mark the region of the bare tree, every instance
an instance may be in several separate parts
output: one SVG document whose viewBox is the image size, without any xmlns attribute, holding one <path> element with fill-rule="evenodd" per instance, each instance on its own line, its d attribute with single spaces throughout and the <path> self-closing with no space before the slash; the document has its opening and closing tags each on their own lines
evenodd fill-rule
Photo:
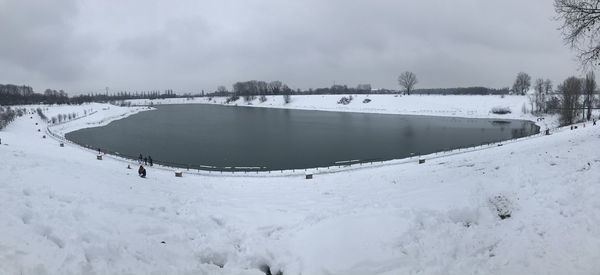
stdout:
<svg viewBox="0 0 600 275">
<path fill-rule="evenodd" d="M 405 90 L 407 95 L 411 95 L 410 94 L 414 87 L 418 82 L 416 75 L 413 72 L 407 71 L 401 74 L 398 78 L 399 85 L 403 87 Z"/>
<path fill-rule="evenodd" d="M 535 82 L 533 88 L 534 88 L 534 92 L 530 97 L 532 108 L 532 113 L 547 113 L 546 104 L 546 98 L 552 90 L 552 82 L 548 79 L 545 80 L 541 78 L 537 78 Z"/>
<path fill-rule="evenodd" d="M 551 93 L 553 89 L 553 85 L 551 80 L 550 79 L 546 79 L 544 82 L 544 90 L 545 94 L 547 94 Z"/>
<path fill-rule="evenodd" d="M 531 85 L 531 77 L 527 74 L 523 72 L 519 72 L 521 73 L 518 73 L 517 77 L 513 85 L 513 90 L 516 94 L 521 95 L 525 95 L 529 89 Z"/>
<path fill-rule="evenodd" d="M 560 120 L 562 125 L 566 125 L 573 124 L 578 114 L 580 107 L 579 99 L 581 94 L 582 86 L 582 80 L 578 78 L 574 77 L 569 77 L 560 85 L 559 85 L 558 89 L 561 94 L 561 103 Z"/>
<path fill-rule="evenodd" d="M 578 57 L 584 67 L 597 65 L 600 57 L 600 0 L 555 0 L 554 5 L 557 16 L 555 19 L 562 22 L 561 30 L 563 34 L 563 38 L 566 44 L 570 45 L 571 48 L 578 52 Z"/>
<path fill-rule="evenodd" d="M 587 118 L 588 122 L 591 119 L 592 111 L 593 94 L 597 86 L 595 78 L 593 71 L 590 71 L 586 76 L 586 77 L 584 81 L 584 90 L 585 94 L 584 107 L 587 108 Z"/>
<path fill-rule="evenodd" d="M 259 101 L 262 103 L 266 102 L 267 100 L 266 94 L 265 96 L 264 94 L 259 96 Z"/>
<path fill-rule="evenodd" d="M 534 93 L 531 100 L 532 102 L 532 113 L 534 109 L 536 113 L 540 113 L 544 111 L 545 99 L 544 83 L 544 79 L 539 78 L 535 80 L 534 89 Z M 535 109 L 534 107 L 533 105 L 535 105 Z"/>
<path fill-rule="evenodd" d="M 280 81 L 273 81 L 269 83 L 268 82 L 268 87 L 267 87 L 269 94 L 276 95 L 280 94 L 283 86 L 283 83 Z"/>
</svg>

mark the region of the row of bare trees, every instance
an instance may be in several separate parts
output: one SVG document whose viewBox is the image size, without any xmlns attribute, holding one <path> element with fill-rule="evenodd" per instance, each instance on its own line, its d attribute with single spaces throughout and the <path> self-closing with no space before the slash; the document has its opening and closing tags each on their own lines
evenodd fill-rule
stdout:
<svg viewBox="0 0 600 275">
<path fill-rule="evenodd" d="M 78 116 L 78 114 L 74 112 L 73 113 L 63 114 L 58 114 L 58 115 L 51 118 L 48 120 L 53 124 L 55 124 L 69 121 L 77 118 Z"/>
<path fill-rule="evenodd" d="M 252 80 L 250 81 L 236 82 L 233 86 L 233 91 L 231 94 L 225 86 L 218 86 L 216 92 L 211 95 L 229 96 L 226 102 L 229 103 L 237 101 L 241 96 L 247 102 L 253 101 L 257 96 L 261 103 L 267 101 L 267 95 L 282 95 L 286 104 L 291 102 L 291 96 L 294 92 L 289 86 L 280 81 L 273 81 L 269 82 L 263 81 Z"/>
<path fill-rule="evenodd" d="M 4 107 L 0 106 L 0 130 L 7 126 L 10 123 L 16 118 L 21 116 L 25 114 L 26 110 L 23 108 L 11 108 L 10 106 Z"/>
<path fill-rule="evenodd" d="M 594 106 L 595 99 L 594 95 L 597 85 L 594 73 L 589 71 L 585 78 L 570 77 L 565 80 L 562 84 L 558 86 L 558 90 L 561 96 L 561 101 L 560 116 L 561 124 L 566 125 L 571 124 L 578 121 L 581 114 L 581 120 L 592 120 L 592 110 Z"/>
<path fill-rule="evenodd" d="M 529 88 L 521 92 L 517 92 L 517 94 L 526 94 L 529 99 L 532 114 L 551 113 L 556 113 L 560 114 L 561 124 L 566 125 L 576 122 L 581 115 L 581 120 L 592 120 L 592 111 L 594 108 L 597 100 L 595 96 L 597 86 L 594 73 L 590 71 L 584 78 L 580 78 L 573 76 L 568 78 L 558 85 L 554 92 L 552 83 L 549 79 L 537 78 L 533 87 L 533 92 L 529 93 Z"/>
</svg>

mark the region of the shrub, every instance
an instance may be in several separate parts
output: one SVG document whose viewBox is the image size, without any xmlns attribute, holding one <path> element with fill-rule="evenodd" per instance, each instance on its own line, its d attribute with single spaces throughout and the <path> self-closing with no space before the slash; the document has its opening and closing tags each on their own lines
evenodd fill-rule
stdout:
<svg viewBox="0 0 600 275">
<path fill-rule="evenodd" d="M 285 104 L 289 104 L 291 101 L 291 95 L 287 94 L 284 94 L 283 96 L 284 102 Z"/>
<path fill-rule="evenodd" d="M 131 102 L 129 101 L 124 101 L 124 100 L 120 102 L 119 105 L 121 107 L 131 107 Z"/>
<path fill-rule="evenodd" d="M 363 103 L 367 104 L 365 103 L 369 103 L 373 100 L 367 98 L 363 100 Z"/>
<path fill-rule="evenodd" d="M 260 95 L 259 100 L 262 104 L 263 103 L 267 101 L 267 97 L 264 95 Z"/>
<path fill-rule="evenodd" d="M 234 102 L 237 102 L 235 101 L 239 100 L 239 96 L 235 95 L 231 95 L 233 96 L 228 97 L 225 102 L 227 104 Z"/>
<path fill-rule="evenodd" d="M 350 104 L 353 99 L 353 97 L 351 96 L 347 97 L 343 97 L 336 103 L 339 104 L 346 105 Z"/>
<path fill-rule="evenodd" d="M 43 112 L 41 108 L 38 108 L 36 109 L 37 113 L 41 119 L 45 121 L 46 119 L 47 121 L 47 118 Z"/>
<path fill-rule="evenodd" d="M 510 114 L 511 112 L 510 108 L 508 107 L 493 107 L 491 110 L 492 113 L 497 114 L 503 115 L 506 114 Z"/>
</svg>

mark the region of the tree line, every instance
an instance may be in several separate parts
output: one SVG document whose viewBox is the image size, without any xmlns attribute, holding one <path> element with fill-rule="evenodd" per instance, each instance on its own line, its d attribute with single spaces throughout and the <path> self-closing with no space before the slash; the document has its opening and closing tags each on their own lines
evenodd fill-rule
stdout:
<svg viewBox="0 0 600 275">
<path fill-rule="evenodd" d="M 9 84 L 4 85 L 0 83 L 0 105 L 16 105 L 39 104 L 81 104 L 91 102 L 106 102 L 130 99 L 150 99 L 169 98 L 180 97 L 172 90 L 166 90 L 162 92 L 158 91 L 128 92 L 123 91 L 114 93 L 91 93 L 83 95 L 79 95 L 70 97 L 65 91 L 61 90 L 46 89 L 43 93 L 36 93 L 30 86 Z"/>
<path fill-rule="evenodd" d="M 69 102 L 69 98 L 66 92 L 62 90 L 56 91 L 58 90 L 47 89 L 42 93 L 35 93 L 31 87 L 23 85 L 21 86 L 10 84 L 4 85 L 0 84 L 0 105 L 13 105 L 36 104 L 40 103 L 49 104 L 64 104 Z"/>
<path fill-rule="evenodd" d="M 280 81 L 274 81 L 270 82 L 264 81 L 253 80 L 249 81 L 237 82 L 233 85 L 233 89 L 230 91 L 224 86 L 218 86 L 216 91 L 206 94 L 209 96 L 235 96 L 246 99 L 252 99 L 264 95 L 327 95 L 350 94 L 396 94 L 402 91 L 391 89 L 373 89 L 371 84 L 366 83 L 360 84 L 354 87 L 346 85 L 336 84 L 329 87 L 315 88 L 311 88 L 304 90 L 296 89 L 292 89 Z M 416 81 L 416 74 L 408 72 L 415 79 L 409 80 L 409 90 L 405 89 L 404 94 L 431 94 L 454 95 L 495 95 L 510 94 L 510 88 L 498 89 L 483 87 L 434 88 L 422 89 L 415 89 Z"/>
<path fill-rule="evenodd" d="M 105 102 L 120 101 L 132 99 L 152 99 L 150 100 L 159 99 L 171 98 L 184 97 L 188 95 L 182 95 L 180 96 L 172 90 L 169 89 L 162 92 L 157 90 L 149 91 L 135 92 L 121 91 L 113 93 L 89 93 L 85 95 L 80 95 L 72 97 L 71 100 L 74 103 L 99 102 Z"/>
<path fill-rule="evenodd" d="M 597 89 L 597 85 L 594 72 L 590 71 L 582 78 L 574 76 L 568 77 L 553 90 L 553 83 L 548 79 L 539 78 L 535 80 L 532 92 L 531 89 L 531 78 L 527 73 L 519 72 L 513 85 L 513 93 L 520 95 L 528 96 L 530 105 L 529 111 L 533 114 L 560 114 L 560 125 L 569 125 L 579 121 L 592 120 L 592 110 L 598 106 Z M 524 105 L 524 112 L 527 111 Z"/>
<path fill-rule="evenodd" d="M 412 94 L 420 94 L 427 95 L 431 94 L 446 95 L 506 95 L 510 93 L 510 88 L 504 88 L 498 89 L 483 87 L 461 87 L 457 88 L 448 88 L 426 89 L 417 89 L 413 90 Z"/>
</svg>

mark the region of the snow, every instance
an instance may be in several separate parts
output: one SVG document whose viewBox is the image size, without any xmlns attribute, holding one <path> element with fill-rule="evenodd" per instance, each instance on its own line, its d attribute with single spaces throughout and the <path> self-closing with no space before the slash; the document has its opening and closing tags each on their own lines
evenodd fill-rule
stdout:
<svg viewBox="0 0 600 275">
<path fill-rule="evenodd" d="M 478 95 L 457 95 L 453 96 L 431 95 L 414 95 L 410 96 L 394 95 L 352 95 L 353 99 L 349 105 L 336 104 L 340 98 L 351 95 L 293 95 L 289 104 L 285 104 L 282 96 L 267 96 L 267 101 L 262 103 L 257 98 L 249 103 L 240 98 L 237 102 L 229 104 L 240 106 L 297 109 L 348 112 L 357 112 L 414 115 L 479 118 L 524 119 L 536 122 L 536 117 L 528 113 L 522 113 L 523 106 L 530 110 L 529 99 L 525 96 L 508 95 L 504 96 Z M 197 97 L 192 99 L 180 98 L 150 100 L 146 99 L 138 100 L 130 100 L 134 105 L 167 104 L 225 104 L 226 97 L 212 97 L 210 102 L 208 97 Z M 559 124 L 556 116 L 548 116 L 545 121 L 538 123 L 540 126 L 555 127 Z M 506 107 L 512 110 L 510 114 L 502 115 L 490 113 L 493 107 Z M 371 99 L 370 103 L 363 103 L 363 99 Z"/>
<path fill-rule="evenodd" d="M 60 114 L 76 113 L 78 118 L 76 119 L 55 125 L 50 125 L 52 132 L 63 137 L 65 133 L 85 128 L 104 126 L 111 122 L 148 109 L 143 107 L 130 108 L 98 103 L 88 103 L 90 104 L 74 105 L 53 106 L 47 109 L 44 113 L 49 119 Z"/>
<path fill-rule="evenodd" d="M 335 173 L 315 173 L 313 180 L 305 180 L 304 174 L 263 177 L 191 175 L 184 170 L 184 177 L 176 178 L 172 170 L 149 167 L 147 179 L 137 177 L 137 163 L 108 158 L 96 161 L 96 153 L 68 143 L 61 148 L 57 139 L 43 137 L 34 122 L 42 123 L 37 116 L 19 118 L 0 133 L 0 210 L 0 274 L 261 274 L 267 265 L 273 273 L 295 274 L 596 274 L 600 268 L 600 186 L 600 126 L 582 125 L 576 130 L 561 129 L 552 134 L 465 153 L 440 156 L 420 165 L 415 161 L 356 169 Z M 513 118 L 528 118 L 515 112 L 520 110 L 518 99 L 493 97 L 462 98 L 464 108 L 457 108 L 452 114 L 446 111 L 460 105 L 461 98 L 448 96 L 444 99 L 401 97 L 412 104 L 379 103 L 380 112 L 421 114 L 431 108 L 431 114 L 492 117 L 483 111 L 502 102 L 513 109 Z M 47 114 L 94 109 L 97 113 L 51 128 L 63 134 L 74 129 L 101 125 L 144 109 L 92 104 L 79 106 L 48 106 Z M 334 110 L 367 111 L 362 105 L 336 106 L 332 103 L 318 105 L 319 99 L 294 97 L 293 107 Z M 411 106 L 420 100 L 442 101 L 426 108 Z M 511 214 L 510 218 L 500 219 L 499 210 Z"/>
</svg>

